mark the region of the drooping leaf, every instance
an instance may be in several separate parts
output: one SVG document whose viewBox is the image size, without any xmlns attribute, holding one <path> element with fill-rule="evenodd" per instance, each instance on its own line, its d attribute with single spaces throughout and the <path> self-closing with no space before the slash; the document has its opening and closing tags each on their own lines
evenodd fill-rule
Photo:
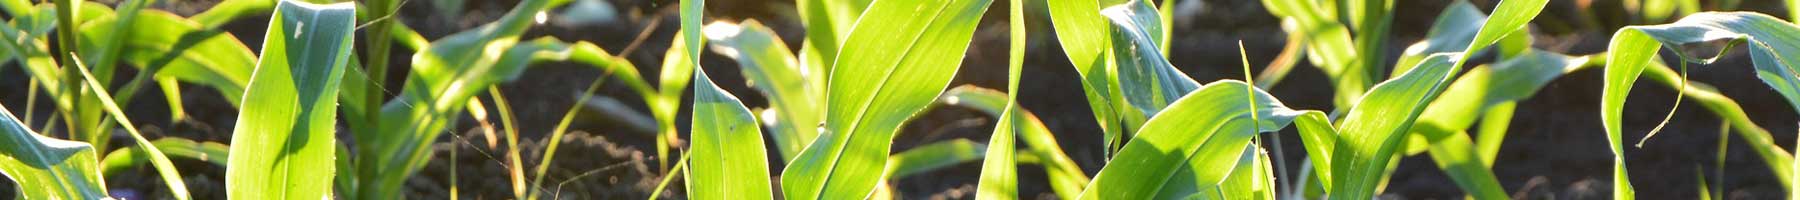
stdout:
<svg viewBox="0 0 1800 200">
<path fill-rule="evenodd" d="M 820 137 L 807 147 L 782 173 L 782 185 L 785 196 L 790 199 L 858 199 L 867 197 L 881 177 L 868 175 L 882 172 L 894 134 L 906 120 L 930 104 L 949 83 L 961 61 L 979 19 L 989 5 L 988 0 L 896 0 L 872 2 L 859 21 L 872 23 L 857 23 L 844 41 L 845 45 L 859 47 L 842 49 L 831 69 L 826 97 L 825 123 Z"/>
<path fill-rule="evenodd" d="M 1125 115 L 1140 115 L 1144 118 L 1149 118 L 1177 99 L 1198 88 L 1200 84 L 1193 80 L 1169 63 L 1167 59 L 1159 52 L 1157 43 L 1160 32 L 1160 22 L 1154 8 L 1142 1 L 1133 1 L 1122 5 L 1110 7 L 1101 11 L 1112 23 L 1113 56 L 1117 64 L 1116 74 L 1118 87 L 1123 91 L 1119 95 L 1136 111 L 1142 113 L 1125 113 Z"/>
<path fill-rule="evenodd" d="M 58 139 L 44 136 L 32 131 L 15 117 L 10 110 L 0 106 L 0 136 L 0 140 L 9 145 L 0 145 L 0 171 L 15 184 L 16 198 L 27 199 L 95 199 L 108 198 L 106 189 L 97 167 L 98 161 L 95 151 L 86 143 Z"/>
<path fill-rule="evenodd" d="M 822 79 L 822 75 L 812 74 L 800 67 L 796 58 L 774 32 L 755 20 L 748 20 L 735 25 L 716 22 L 707 26 L 708 30 L 719 29 L 706 34 L 712 45 L 711 51 L 737 60 L 743 75 L 749 80 L 751 88 L 757 89 L 770 102 L 770 109 L 763 112 L 774 112 L 773 118 L 762 119 L 763 125 L 773 127 L 773 131 L 769 135 L 773 136 L 784 162 L 794 157 L 817 136 L 817 129 L 820 105 L 815 101 L 822 88 L 811 87 L 808 82 L 812 79 Z"/>
<path fill-rule="evenodd" d="M 1252 86 L 1242 82 L 1227 80 L 1209 84 L 1171 104 L 1165 111 L 1150 119 L 1139 132 L 1088 185 L 1079 199 L 1137 199 L 1186 197 L 1210 188 L 1218 187 L 1228 175 L 1232 166 L 1237 166 L 1251 138 L 1260 132 L 1277 130 L 1303 115 L 1324 115 L 1316 111 L 1299 111 L 1289 110 L 1273 97 L 1258 90 L 1253 95 L 1244 93 Z M 1254 113 L 1256 120 L 1251 120 Z"/>
<path fill-rule="evenodd" d="M 1792 167 L 1794 156 L 1777 145 L 1770 132 L 1754 123 L 1742 107 L 1734 100 L 1723 95 L 1715 88 L 1707 84 L 1689 80 L 1686 84 L 1684 95 L 1729 123 L 1731 127 L 1731 131 L 1736 133 L 1764 162 L 1775 176 L 1778 182 L 1785 185 L 1792 183 Z M 1646 67 L 1644 76 L 1664 86 L 1671 88 L 1680 88 L 1683 84 L 1678 73 L 1658 62 L 1651 62 L 1651 67 Z"/>
<path fill-rule="evenodd" d="M 282 0 L 276 7 L 264 43 L 263 49 L 243 102 L 246 106 L 240 112 L 231 147 L 226 176 L 229 197 L 240 199 L 301 199 L 330 198 L 335 170 L 337 96 L 342 75 L 348 62 L 354 29 L 355 8 L 353 3 L 317 4 Z"/>
<path fill-rule="evenodd" d="M 1681 47 L 1688 44 L 1730 40 L 1726 47 L 1740 43 L 1748 45 L 1758 77 L 1783 96 L 1793 109 L 1800 110 L 1800 74 L 1794 73 L 1795 62 L 1800 62 L 1800 42 L 1800 37 L 1791 33 L 1800 31 L 1800 27 L 1767 15 L 1748 12 L 1706 12 L 1691 15 L 1671 24 L 1643 26 L 1630 26 L 1618 31 L 1610 42 L 1602 104 L 1602 119 L 1615 155 L 1615 198 L 1630 198 L 1632 191 L 1624 170 L 1621 140 L 1621 114 L 1626 96 L 1639 75 L 1664 45 Z M 1698 61 L 1708 64 L 1718 56 L 1700 57 L 1709 55 L 1689 55 L 1683 51 L 1676 51 L 1683 61 Z"/>
<path fill-rule="evenodd" d="M 774 197 L 769 182 L 768 167 L 761 132 L 753 114 L 733 95 L 715 85 L 703 70 L 695 69 L 693 73 L 695 82 L 694 95 L 692 134 L 693 146 L 690 150 L 689 170 L 686 177 L 688 197 L 695 199 L 769 199 Z"/>
</svg>

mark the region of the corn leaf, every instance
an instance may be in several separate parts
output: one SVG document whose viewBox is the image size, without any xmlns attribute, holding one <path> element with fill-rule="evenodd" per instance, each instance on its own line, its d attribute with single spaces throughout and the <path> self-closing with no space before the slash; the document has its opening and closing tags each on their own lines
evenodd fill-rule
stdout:
<svg viewBox="0 0 1800 200">
<path fill-rule="evenodd" d="M 1433 159 L 1458 185 L 1477 198 L 1504 198 L 1508 196 L 1489 169 L 1490 161 L 1485 161 L 1465 131 L 1476 123 L 1476 118 L 1469 117 L 1467 113 L 1480 113 L 1499 104 L 1518 101 L 1529 97 L 1540 88 L 1566 72 L 1578 69 L 1586 63 L 1587 57 L 1572 57 L 1541 51 L 1531 51 L 1524 55 L 1492 65 L 1479 66 L 1467 72 L 1450 85 L 1441 97 L 1433 101 L 1425 110 L 1411 129 L 1413 140 L 1423 144 L 1409 144 L 1430 152 Z"/>
<path fill-rule="evenodd" d="M 830 73 L 826 98 L 825 123 L 820 137 L 806 148 L 782 173 L 782 185 L 785 196 L 791 199 L 858 199 L 867 197 L 881 177 L 868 175 L 879 173 L 884 166 L 894 134 L 906 120 L 930 104 L 945 87 L 953 76 L 969 43 L 976 25 L 990 2 L 985 0 L 901 0 L 873 2 L 859 20 L 872 23 L 857 23 L 844 41 L 845 46 L 858 46 L 841 50 Z"/>
<path fill-rule="evenodd" d="M 1123 99 L 1131 105 L 1131 109 L 1142 113 L 1127 113 L 1126 115 L 1137 114 L 1144 118 L 1149 118 L 1178 98 L 1198 88 L 1200 84 L 1187 76 L 1168 62 L 1159 51 L 1157 43 L 1161 33 L 1159 29 L 1160 23 L 1154 7 L 1141 1 L 1134 1 L 1122 5 L 1111 7 L 1101 11 L 1112 23 L 1113 55 L 1118 67 L 1116 71 L 1117 83 L 1122 92 Z M 1131 118 L 1137 116 L 1125 116 Z"/>
<path fill-rule="evenodd" d="M 382 118 L 377 132 L 355 134 L 360 183 L 357 197 L 367 199 L 387 199 L 396 198 L 406 178 L 424 166 L 430 155 L 429 143 L 442 134 L 449 122 L 457 117 L 470 97 L 497 83 L 516 78 L 526 65 L 533 62 L 563 60 L 592 65 L 613 75 L 643 96 L 650 97 L 656 93 L 640 77 L 634 67 L 621 59 L 614 57 L 592 44 L 581 42 L 573 44 L 564 43 L 551 38 L 541 38 L 521 44 L 518 37 L 530 26 L 533 14 L 568 1 L 533 0 L 524 1 L 496 21 L 470 30 L 453 34 L 422 46 L 423 50 L 413 55 L 411 71 L 400 94 L 380 108 Z M 395 28 L 393 32 L 402 36 L 399 41 L 410 46 L 417 41 L 412 33 L 403 28 Z M 349 125 L 356 130 L 368 130 L 367 123 L 360 120 L 349 120 Z M 347 115 L 363 116 L 356 112 Z"/>
<path fill-rule="evenodd" d="M 1352 63 L 1357 57 L 1359 52 L 1352 40 L 1349 28 L 1339 22 L 1336 15 L 1335 2 L 1317 2 L 1309 0 L 1262 0 L 1263 4 L 1270 13 L 1283 19 L 1283 29 L 1290 34 L 1304 35 L 1308 61 L 1325 72 L 1332 81 L 1335 88 L 1334 103 L 1340 107 L 1347 107 L 1364 91 L 1371 81 L 1363 72 L 1350 70 Z"/>
<path fill-rule="evenodd" d="M 1255 143 L 1250 143 L 1246 148 L 1225 180 L 1217 187 L 1212 188 L 1190 195 L 1188 199 L 1195 199 L 1191 197 L 1200 197 L 1200 199 L 1275 199 L 1273 176 L 1270 170 L 1270 161 L 1267 155 L 1260 146 Z"/>
<path fill-rule="evenodd" d="M 1476 32 L 1480 30 L 1481 23 L 1487 19 L 1486 15 L 1473 5 L 1464 0 L 1457 0 L 1447 7 L 1438 16 L 1435 21 L 1427 32 L 1426 39 L 1407 47 L 1394 66 L 1391 75 L 1396 76 L 1402 74 L 1431 54 L 1456 52 L 1465 48 L 1471 43 Z"/>
<path fill-rule="evenodd" d="M 796 155 L 817 136 L 818 114 L 818 104 L 814 101 L 820 90 L 808 84 L 809 80 L 817 78 L 800 68 L 797 60 L 787 47 L 774 32 L 755 20 L 748 20 L 738 24 L 716 22 L 707 26 L 707 30 L 719 29 L 706 35 L 710 40 L 713 52 L 735 59 L 751 87 L 761 92 L 771 105 L 765 112 L 774 112 L 773 118 L 762 118 L 763 125 L 772 127 L 773 131 L 769 135 L 773 136 L 784 162 Z"/>
<path fill-rule="evenodd" d="M 807 68 L 812 68 L 820 70 L 814 72 L 825 72 L 821 68 L 827 68 L 829 63 L 834 61 L 842 46 L 843 41 L 858 18 L 872 0 L 797 0 L 796 4 L 801 22 L 806 28 L 804 43 L 802 47 L 803 60 L 812 60 L 805 64 L 801 64 Z M 812 73 L 822 75 L 827 73 Z"/>
<path fill-rule="evenodd" d="M 693 145 L 686 178 L 689 197 L 696 199 L 768 199 L 773 198 L 769 181 L 768 167 L 760 128 L 755 121 L 754 115 L 734 96 L 715 85 L 703 70 L 697 69 L 693 72 L 695 80 L 692 133 Z"/>
<path fill-rule="evenodd" d="M 10 110 L 0 106 L 0 140 L 9 145 L 0 145 L 0 172 L 15 183 L 16 198 L 25 199 L 95 199 L 108 198 L 104 182 L 101 178 L 96 153 L 90 145 L 80 142 L 63 140 L 44 136 L 32 131 L 15 117 Z"/>
<path fill-rule="evenodd" d="M 1017 163 L 1015 162 L 1016 138 L 1027 130 L 1025 118 L 1026 114 L 1017 104 L 1017 98 L 1025 53 L 1027 33 L 1023 11 L 1024 5 L 1023 0 L 1010 0 L 1008 11 L 1009 36 L 1008 77 L 1008 98 L 988 143 L 977 190 L 977 199 L 1018 199 Z"/>
<path fill-rule="evenodd" d="M 888 163 L 883 174 L 887 177 L 895 179 L 940 169 L 971 161 L 982 160 L 986 154 L 987 145 L 976 143 L 968 139 L 958 138 L 949 140 L 929 143 L 924 145 L 917 146 L 893 155 L 888 158 Z"/>
<path fill-rule="evenodd" d="M 1067 1 L 1046 1 L 1055 32 L 1064 52 L 1078 72 L 1086 99 L 1095 119 L 1103 131 L 1102 144 L 1109 155 L 1121 146 L 1125 128 L 1121 117 L 1117 111 L 1124 108 L 1114 108 L 1120 103 L 1113 99 L 1115 93 L 1112 82 L 1110 51 L 1113 45 L 1106 18 L 1100 15 L 1102 5 L 1124 4 L 1125 0 L 1069 0 Z"/>
<path fill-rule="evenodd" d="M 246 108 L 240 112 L 231 147 L 227 170 L 228 196 L 242 199 L 299 199 L 330 198 L 335 168 L 335 148 L 336 101 L 342 74 L 349 58 L 355 16 L 354 5 L 349 3 L 323 5 L 282 0 L 276 7 L 257 67 L 243 101 Z"/>
<path fill-rule="evenodd" d="M 222 167 L 226 167 L 229 150 L 228 146 L 214 142 L 199 142 L 182 138 L 171 137 L 167 138 L 160 138 L 150 143 L 169 156 L 207 162 Z M 105 155 L 101 161 L 101 171 L 103 175 L 114 175 L 149 162 L 150 158 L 141 149 L 135 148 L 115 150 Z"/>
<path fill-rule="evenodd" d="M 1338 133 L 1333 141 L 1328 164 L 1315 163 L 1315 166 L 1329 166 L 1329 174 L 1319 174 L 1331 178 L 1328 191 L 1333 199 L 1367 199 L 1373 196 L 1393 154 L 1397 150 L 1406 130 L 1410 127 L 1428 102 L 1436 97 L 1455 70 L 1451 62 L 1462 59 L 1457 54 L 1438 54 L 1427 58 L 1417 67 L 1394 79 L 1378 84 L 1354 106 L 1336 128 Z M 1325 145 L 1309 143 L 1306 146 Z"/>
<path fill-rule="evenodd" d="M 1252 86 L 1243 82 L 1227 80 L 1206 85 L 1176 101 L 1163 112 L 1148 120 L 1141 130 L 1088 185 L 1079 199 L 1135 199 L 1187 197 L 1203 190 L 1219 187 L 1231 170 L 1241 162 L 1250 139 L 1260 132 L 1277 130 L 1303 115 L 1324 115 L 1320 112 L 1289 110 L 1273 97 L 1259 90 L 1249 90 Z M 1252 95 L 1245 91 L 1255 91 Z"/>
<path fill-rule="evenodd" d="M 1623 166 L 1622 148 L 1620 143 L 1621 113 L 1626 95 L 1638 76 L 1664 45 L 1683 47 L 1688 44 L 1730 40 L 1724 49 L 1736 44 L 1747 44 L 1759 78 L 1778 92 L 1796 109 L 1800 109 L 1800 79 L 1794 71 L 1794 60 L 1800 53 L 1800 38 L 1789 33 L 1800 31 L 1799 27 L 1768 15 L 1746 12 L 1706 12 L 1691 15 L 1671 24 L 1627 27 L 1617 32 L 1610 44 L 1602 106 L 1602 119 L 1615 154 L 1615 184 L 1617 198 L 1629 198 L 1632 194 Z M 1676 51 L 1683 61 L 1697 61 L 1708 64 L 1718 56 L 1700 57 L 1709 55 L 1690 55 L 1684 51 Z"/>
<path fill-rule="evenodd" d="M 1017 110 L 1023 117 L 1015 125 L 1021 129 L 1018 134 L 1018 138 L 1024 142 L 1032 155 L 1019 155 L 1019 163 L 1028 163 L 1027 157 L 1039 159 L 1038 163 L 1044 166 L 1053 191 L 1061 198 L 1072 199 L 1077 197 L 1089 180 L 1086 175 L 1062 149 L 1055 137 L 1038 117 L 1030 111 L 1022 108 Z M 946 92 L 939 100 L 940 104 L 958 106 L 976 109 L 992 116 L 1003 116 L 1009 96 L 1004 92 L 968 85 L 962 85 L 954 88 Z"/>
<path fill-rule="evenodd" d="M 141 13 L 128 26 L 120 27 L 114 25 L 119 23 L 118 18 L 104 17 L 88 22 L 81 28 L 84 41 L 106 41 L 101 39 L 122 32 L 153 33 L 158 34 L 126 34 L 122 41 L 119 57 L 123 63 L 155 71 L 156 77 L 170 77 L 181 81 L 206 85 L 218 90 L 234 106 L 238 104 L 251 75 L 256 59 L 252 51 L 233 35 L 216 30 L 203 29 L 199 24 L 168 12 L 148 10 Z M 82 49 L 90 54 L 99 54 L 101 42 L 87 42 Z"/>
<path fill-rule="evenodd" d="M 1761 158 L 1775 176 L 1778 182 L 1784 185 L 1791 184 L 1792 167 L 1794 156 L 1777 145 L 1773 139 L 1770 132 L 1754 123 L 1740 105 L 1733 100 L 1724 96 L 1715 88 L 1706 84 L 1689 80 L 1685 88 L 1685 96 L 1729 123 L 1733 132 L 1737 133 L 1744 142 Z M 1651 67 L 1646 67 L 1644 76 L 1648 76 L 1652 80 L 1672 89 L 1682 87 L 1681 76 L 1673 70 L 1663 66 L 1661 62 L 1651 62 Z"/>
</svg>

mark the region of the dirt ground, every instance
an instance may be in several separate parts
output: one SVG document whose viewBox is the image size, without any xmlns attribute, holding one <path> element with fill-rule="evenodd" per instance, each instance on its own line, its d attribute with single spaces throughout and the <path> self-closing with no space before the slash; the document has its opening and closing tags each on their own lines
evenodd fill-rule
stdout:
<svg viewBox="0 0 1800 200">
<path fill-rule="evenodd" d="M 1520 199 L 1608 199 L 1612 158 L 1597 116 L 1601 74 L 1597 69 L 1572 73 L 1554 81 L 1530 99 L 1521 102 L 1493 170 L 1504 187 Z M 565 199 L 639 199 L 647 197 L 664 174 L 657 167 L 653 139 L 638 125 L 599 117 L 582 117 L 565 138 L 541 192 Z M 1171 62 L 1199 82 L 1242 77 L 1236 43 L 1244 41 L 1251 64 L 1259 66 L 1272 60 L 1286 41 L 1277 21 L 1255 0 L 1193 0 L 1180 2 L 1172 43 Z M 1023 107 L 1038 114 L 1085 173 L 1094 174 L 1104 165 L 1098 133 L 1074 72 L 1056 41 L 1046 17 L 1032 19 L 1021 94 Z M 1651 199 L 1697 199 L 1696 172 L 1712 172 L 1720 120 L 1694 104 L 1683 104 L 1664 132 L 1641 148 L 1626 147 L 1627 166 L 1639 196 Z M 647 80 L 654 81 L 660 59 L 676 29 L 672 0 L 603 0 L 618 11 L 616 21 L 594 24 L 551 23 L 532 28 L 525 38 L 552 36 L 568 41 L 591 41 L 634 62 Z M 440 138 L 434 160 L 406 185 L 413 198 L 439 199 L 454 195 L 470 198 L 511 198 L 513 184 L 503 177 L 509 169 L 500 164 L 505 148 L 488 149 L 485 137 L 472 131 L 475 120 L 464 118 L 454 133 Z M 528 69 L 522 79 L 501 85 L 519 114 L 527 170 L 536 168 L 550 128 L 574 101 L 581 87 L 601 76 L 597 69 L 568 63 L 549 63 Z M 1752 77 L 1749 59 L 1740 48 L 1716 64 L 1692 67 L 1692 80 L 1712 84 L 1744 106 L 1751 118 L 1774 134 L 1774 140 L 1788 150 L 1793 146 L 1796 116 L 1773 90 Z M 1629 23 L 1616 1 L 1601 1 L 1583 9 L 1574 1 L 1553 1 L 1533 25 L 1537 48 L 1578 55 L 1603 51 L 1611 30 Z M 215 92 L 185 85 L 184 98 L 194 122 L 170 123 L 161 98 L 139 98 L 126 108 L 151 137 L 179 137 L 227 143 L 236 112 Z M 494 20 L 518 1 L 514 0 L 472 0 L 453 5 L 443 0 L 409 0 L 397 19 L 432 39 Z M 975 40 L 951 86 L 970 84 L 990 88 L 1004 88 L 1007 27 L 1003 15 L 1007 1 L 995 1 L 976 33 Z M 957 138 L 986 141 L 994 119 L 972 110 L 945 107 L 928 110 L 903 128 L 895 142 L 894 152 L 931 142 Z M 1732 139 L 1722 181 L 1712 180 L 1731 199 L 1777 199 L 1784 191 L 1766 166 L 1740 139 Z M 1383 199 L 1456 199 L 1464 195 L 1425 155 L 1405 158 L 1384 193 Z M 904 199 L 971 199 L 980 164 L 967 163 L 889 182 Z M 741 0 L 708 2 L 708 17 L 717 20 L 756 19 L 771 26 L 792 47 L 798 47 L 804 32 L 794 17 L 791 1 Z M 1625 141 L 1637 141 L 1670 109 L 1675 93 L 1669 88 L 1645 82 L 1629 97 L 1625 117 Z M 1303 62 L 1283 83 L 1269 90 L 1289 107 L 1330 111 L 1331 91 L 1321 72 Z M 1400 0 L 1387 53 L 1390 58 L 1423 36 L 1427 27 L 1448 1 Z M 734 61 L 711 53 L 703 56 L 701 62 L 723 88 L 742 97 L 749 107 L 762 107 L 769 104 L 745 84 Z M 192 191 L 203 199 L 223 199 L 223 168 L 200 162 L 177 160 Z M 165 197 L 167 193 L 147 168 L 107 179 L 115 196 L 136 199 Z M 0 102 L 11 108 L 24 108 L 26 78 L 18 67 L 0 68 Z M 1040 167 L 1021 165 L 1019 190 L 1024 198 L 1054 199 Z M 232 23 L 225 28 L 252 47 L 259 46 L 264 20 L 251 19 Z M 612 80 L 601 92 L 647 118 L 641 98 Z M 1281 144 L 1288 170 L 1297 170 L 1305 154 L 1293 130 L 1283 130 Z M 156 7 L 189 16 L 211 5 L 213 0 L 160 2 Z M 396 46 L 389 86 L 405 78 L 409 52 Z M 1768 13 L 1785 13 L 1778 1 L 1746 1 L 1742 8 Z M 630 52 L 622 52 L 647 28 L 647 39 Z M 1481 10 L 1491 10 L 1496 0 L 1476 0 Z M 672 187 L 663 198 L 683 198 L 679 187 Z M 0 181 L 0 194 L 11 194 L 11 182 Z M 775 175 L 783 165 L 775 162 L 770 171 Z M 122 136 L 112 144 L 130 144 Z"/>
</svg>

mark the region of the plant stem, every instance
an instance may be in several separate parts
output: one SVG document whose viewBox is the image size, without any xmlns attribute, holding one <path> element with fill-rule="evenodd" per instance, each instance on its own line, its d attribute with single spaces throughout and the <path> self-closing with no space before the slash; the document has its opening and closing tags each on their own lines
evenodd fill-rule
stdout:
<svg viewBox="0 0 1800 200">
<path fill-rule="evenodd" d="M 369 15 L 373 16 L 375 20 L 371 21 L 370 29 L 365 32 L 367 50 L 365 50 L 367 78 L 369 85 L 364 88 L 365 105 L 370 105 L 371 109 L 362 116 L 368 125 L 364 126 L 368 130 L 356 130 L 362 133 L 375 133 L 379 131 L 381 114 L 378 110 L 384 96 L 383 85 L 385 83 L 390 52 L 391 42 L 390 32 L 392 27 L 391 23 L 393 12 L 399 6 L 395 0 L 369 0 L 367 5 L 374 8 L 369 10 Z"/>
<path fill-rule="evenodd" d="M 56 30 L 59 62 L 63 67 L 61 95 L 56 98 L 69 98 L 70 106 L 80 105 L 82 99 L 77 93 L 80 87 L 72 87 L 80 84 L 81 77 L 77 68 L 71 65 L 75 62 L 71 55 L 76 52 L 77 42 L 75 37 L 76 29 L 74 21 L 76 5 L 81 0 L 55 0 L 54 4 L 57 14 L 57 26 Z M 86 123 L 78 123 L 78 112 L 74 112 L 75 108 L 64 108 L 63 116 L 67 122 L 69 136 L 73 139 L 87 141 L 88 135 L 81 126 Z M 105 146 L 96 145 L 96 149 L 103 149 Z"/>
</svg>

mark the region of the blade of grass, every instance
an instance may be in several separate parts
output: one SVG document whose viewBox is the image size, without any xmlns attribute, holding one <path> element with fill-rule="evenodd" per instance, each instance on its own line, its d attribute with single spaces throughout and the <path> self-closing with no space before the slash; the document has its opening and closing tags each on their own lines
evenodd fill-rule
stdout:
<svg viewBox="0 0 1800 200">
<path fill-rule="evenodd" d="M 111 95 L 106 92 L 101 84 L 95 81 L 93 77 L 82 63 L 77 62 L 73 65 L 84 79 L 84 85 L 88 90 L 92 90 L 102 105 L 102 109 L 127 130 L 137 144 L 134 148 L 143 149 L 149 157 L 154 167 L 175 198 L 185 200 L 191 198 L 179 172 L 164 154 L 146 138 L 139 133 L 116 103 L 112 101 Z M 80 60 L 74 55 L 70 55 L 71 60 Z"/>
<path fill-rule="evenodd" d="M 653 191 L 649 199 L 654 200 L 661 196 L 661 192 L 666 191 L 667 186 L 671 184 L 677 177 L 681 177 L 684 173 L 682 173 L 687 166 L 688 159 L 691 154 L 684 153 L 682 158 L 676 163 L 675 167 L 665 174 L 661 181 L 659 183 L 652 191 Z"/>
<path fill-rule="evenodd" d="M 988 0 L 898 0 L 900 1 L 874 1 L 846 38 L 844 44 L 859 47 L 842 49 L 830 72 L 826 96 L 827 106 L 822 136 L 808 146 L 782 173 L 782 185 L 784 196 L 790 199 L 858 199 L 868 197 L 881 177 L 867 175 L 879 173 L 885 165 L 895 131 L 911 116 L 921 111 L 935 99 L 954 76 L 981 16 L 989 4 Z"/>
<path fill-rule="evenodd" d="M 569 107 L 565 112 L 546 141 L 549 144 L 544 151 L 541 161 L 539 161 L 535 170 L 536 177 L 531 182 L 528 188 L 540 188 L 545 177 L 549 176 L 548 171 L 553 161 L 564 136 L 570 124 L 582 106 L 578 104 Z M 584 102 L 593 97 L 598 88 L 606 81 L 604 74 L 602 77 L 595 80 L 580 94 L 575 102 Z M 528 194 L 526 199 L 537 199 L 541 193 L 541 190 L 532 190 Z M 676 172 L 669 172 L 672 174 Z"/>
<path fill-rule="evenodd" d="M 507 150 L 509 152 L 507 156 L 513 192 L 515 197 L 522 199 L 526 197 L 525 190 L 526 188 L 523 170 L 522 153 L 519 149 L 519 138 L 516 124 L 517 123 L 510 104 L 496 86 L 489 86 L 488 91 L 495 104 L 503 126 L 503 130 L 506 134 Z"/>
</svg>

